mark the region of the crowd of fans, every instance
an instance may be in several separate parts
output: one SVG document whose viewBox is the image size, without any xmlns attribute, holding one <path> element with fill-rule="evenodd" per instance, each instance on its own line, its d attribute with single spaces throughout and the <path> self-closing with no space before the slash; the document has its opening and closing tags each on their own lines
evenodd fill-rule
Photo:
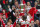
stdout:
<svg viewBox="0 0 40 27">
<path fill-rule="evenodd" d="M 0 27 L 40 27 L 40 15 L 38 18 L 35 14 L 39 11 L 36 9 L 38 5 L 38 2 L 35 0 L 32 1 L 28 0 L 0 0 Z M 35 15 L 35 19 L 34 17 Z M 36 1 L 36 2 L 35 3 L 35 1 Z"/>
</svg>

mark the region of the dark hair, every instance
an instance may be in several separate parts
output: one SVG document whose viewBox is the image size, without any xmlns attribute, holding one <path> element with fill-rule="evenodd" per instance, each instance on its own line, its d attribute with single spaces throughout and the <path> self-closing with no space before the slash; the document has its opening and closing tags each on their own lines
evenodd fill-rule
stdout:
<svg viewBox="0 0 40 27">
<path fill-rule="evenodd" d="M 21 17 L 24 19 L 22 20 L 26 21 L 27 16 L 25 15 Z"/>
<path fill-rule="evenodd" d="M 11 15 L 9 18 L 8 16 L 8 22 L 10 18 L 11 20 Z"/>
</svg>

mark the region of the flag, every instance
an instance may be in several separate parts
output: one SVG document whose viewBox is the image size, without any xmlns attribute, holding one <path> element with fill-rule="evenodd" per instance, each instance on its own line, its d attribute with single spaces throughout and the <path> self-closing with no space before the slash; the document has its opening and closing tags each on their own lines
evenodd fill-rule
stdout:
<svg viewBox="0 0 40 27">
<path fill-rule="evenodd" d="M 31 15 L 33 20 L 34 20 L 34 13 L 35 15 L 38 10 L 35 9 L 37 8 L 32 7 L 29 11 L 28 13 Z"/>
</svg>

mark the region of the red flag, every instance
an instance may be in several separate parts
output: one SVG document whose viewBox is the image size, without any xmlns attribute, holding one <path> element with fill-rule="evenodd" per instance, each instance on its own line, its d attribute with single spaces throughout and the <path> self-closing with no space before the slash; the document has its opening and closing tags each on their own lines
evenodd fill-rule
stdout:
<svg viewBox="0 0 40 27">
<path fill-rule="evenodd" d="M 33 21 L 34 19 L 34 13 L 35 15 L 37 11 L 36 8 L 32 7 L 29 11 L 29 13 L 32 17 Z"/>
</svg>

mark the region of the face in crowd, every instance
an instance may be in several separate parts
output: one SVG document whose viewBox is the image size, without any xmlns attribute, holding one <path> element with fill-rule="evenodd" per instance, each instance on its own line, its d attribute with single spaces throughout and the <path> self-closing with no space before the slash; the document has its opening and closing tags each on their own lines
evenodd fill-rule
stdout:
<svg viewBox="0 0 40 27">
<path fill-rule="evenodd" d="M 37 4 L 39 3 L 35 2 L 35 6 L 39 5 Z"/>
<path fill-rule="evenodd" d="M 5 14 L 5 10 L 3 10 L 3 14 Z"/>
<path fill-rule="evenodd" d="M 18 1 L 16 1 L 15 4 L 15 6 L 18 6 Z"/>
<path fill-rule="evenodd" d="M 10 5 L 8 5 L 8 8 L 10 8 Z"/>
<path fill-rule="evenodd" d="M 27 6 L 30 6 L 30 2 L 27 2 Z"/>
<path fill-rule="evenodd" d="M 36 20 L 36 24 L 39 24 L 39 20 Z"/>
<path fill-rule="evenodd" d="M 3 15 L 3 19 L 7 18 L 5 17 L 7 16 Z"/>
<path fill-rule="evenodd" d="M 7 22 L 7 27 L 10 27 L 11 23 L 9 22 Z"/>
</svg>

